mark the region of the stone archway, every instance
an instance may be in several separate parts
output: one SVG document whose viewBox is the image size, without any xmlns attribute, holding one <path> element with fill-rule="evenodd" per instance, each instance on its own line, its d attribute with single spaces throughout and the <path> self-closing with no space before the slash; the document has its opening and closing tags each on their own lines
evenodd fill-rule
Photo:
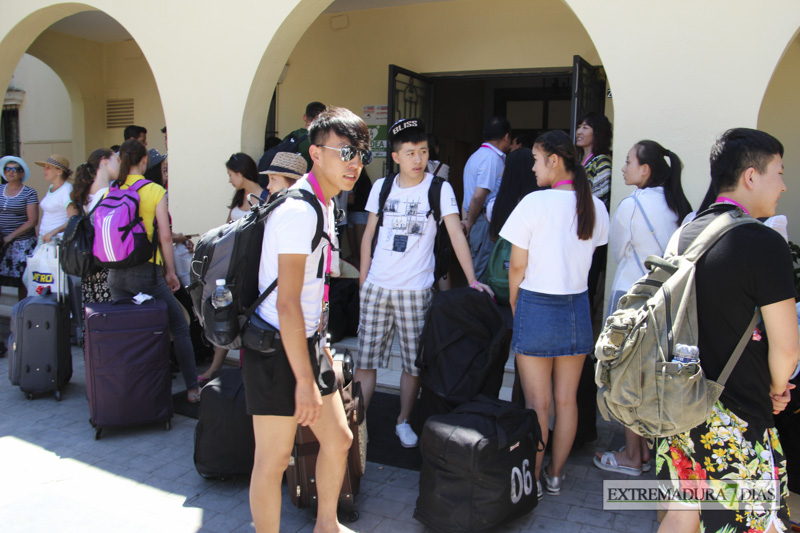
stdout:
<svg viewBox="0 0 800 533">
<path fill-rule="evenodd" d="M 775 136 L 783 143 L 785 151 L 783 160 L 786 169 L 785 176 L 787 191 L 783 194 L 778 206 L 778 213 L 788 215 L 790 239 L 796 242 L 800 241 L 800 217 L 796 216 L 797 207 L 800 203 L 800 180 L 797 176 L 797 170 L 800 166 L 800 132 L 796 126 L 800 120 L 800 96 L 797 89 L 800 85 L 800 27 L 785 49 L 780 60 L 775 67 L 761 103 L 758 118 L 758 128 L 768 132 Z"/>
</svg>

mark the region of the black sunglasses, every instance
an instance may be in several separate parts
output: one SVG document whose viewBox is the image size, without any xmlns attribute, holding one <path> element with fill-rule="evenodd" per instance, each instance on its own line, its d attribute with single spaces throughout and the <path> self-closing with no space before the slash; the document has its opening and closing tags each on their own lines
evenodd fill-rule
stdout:
<svg viewBox="0 0 800 533">
<path fill-rule="evenodd" d="M 4 167 L 4 172 L 14 172 L 18 173 L 23 172 L 23 168 L 16 166 L 8 166 Z"/>
<path fill-rule="evenodd" d="M 370 164 L 373 159 L 373 155 L 371 151 L 348 145 L 341 148 L 336 148 L 318 144 L 317 146 L 337 151 L 339 152 L 341 160 L 345 162 L 349 162 L 358 154 L 362 164 L 366 165 Z"/>
</svg>

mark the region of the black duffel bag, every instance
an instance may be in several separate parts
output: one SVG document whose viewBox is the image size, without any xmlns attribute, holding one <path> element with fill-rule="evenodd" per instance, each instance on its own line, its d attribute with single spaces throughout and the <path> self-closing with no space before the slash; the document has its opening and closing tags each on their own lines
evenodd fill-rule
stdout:
<svg viewBox="0 0 800 533">
<path fill-rule="evenodd" d="M 541 431 L 534 411 L 509 402 L 480 395 L 474 401 L 463 404 L 450 413 L 430 417 L 425 424 L 420 444 L 422 459 L 418 497 L 414 518 L 436 531 L 451 533 L 465 532 L 475 533 L 488 532 L 533 510 L 538 502 L 535 478 L 536 452 L 542 449 Z"/>
<path fill-rule="evenodd" d="M 203 478 L 227 478 L 250 475 L 254 464 L 255 444 L 252 416 L 247 414 L 244 388 L 241 369 L 223 369 L 201 390 L 200 415 L 195 431 L 194 448 L 194 463 L 197 471 Z"/>
</svg>

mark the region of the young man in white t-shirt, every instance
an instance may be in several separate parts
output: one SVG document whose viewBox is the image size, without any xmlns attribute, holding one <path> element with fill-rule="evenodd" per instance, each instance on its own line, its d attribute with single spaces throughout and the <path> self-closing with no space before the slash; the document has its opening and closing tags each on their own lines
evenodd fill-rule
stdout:
<svg viewBox="0 0 800 533">
<path fill-rule="evenodd" d="M 279 531 L 281 506 L 281 480 L 289 461 L 298 424 L 310 427 L 319 441 L 320 448 L 316 466 L 316 483 L 318 507 L 314 533 L 349 532 L 337 519 L 337 505 L 352 439 L 340 394 L 336 386 L 332 360 L 327 348 L 320 345 L 320 337 L 324 339 L 323 307 L 327 305 L 324 276 L 318 275 L 321 263 L 328 272 L 331 258 L 329 239 L 323 238 L 313 251 L 310 244 L 316 232 L 318 218 L 313 206 L 300 199 L 287 199 L 270 217 L 265 227 L 259 271 L 258 289 L 262 293 L 277 277 L 277 287 L 255 312 L 280 333 L 266 354 L 244 348 L 242 366 L 248 413 L 253 415 L 256 444 L 255 460 L 250 487 L 250 506 L 256 529 L 259 533 Z M 332 198 L 342 190 L 352 190 L 363 168 L 371 159 L 368 130 L 364 121 L 344 108 L 333 108 L 318 115 L 309 129 L 310 153 L 313 164 L 311 171 L 292 187 L 312 191 L 321 205 L 324 217 L 323 230 L 330 238 L 334 219 Z"/>
<path fill-rule="evenodd" d="M 419 373 L 414 363 L 427 309 L 431 303 L 435 261 L 433 252 L 437 226 L 429 206 L 428 193 L 434 176 L 426 172 L 428 157 L 427 135 L 420 119 L 401 119 L 389 129 L 388 136 L 394 161 L 400 167 L 397 176 L 377 180 L 372 189 L 366 207 L 369 217 L 361 244 L 359 341 L 355 380 L 360 381 L 367 408 L 375 388 L 378 364 L 387 368 L 390 347 L 395 328 L 399 333 L 403 370 L 400 383 L 400 412 L 397 419 L 396 432 L 403 446 L 409 448 L 417 446 L 417 436 L 407 422 L 419 391 Z M 442 220 L 451 240 L 452 245 L 470 286 L 478 290 L 491 290 L 476 280 L 468 243 L 461 228 L 458 206 L 452 187 L 446 181 L 441 188 L 440 208 Z M 395 179 L 384 206 L 382 226 L 378 229 L 379 197 L 385 179 Z M 378 232 L 374 253 L 371 248 L 376 231 Z"/>
</svg>

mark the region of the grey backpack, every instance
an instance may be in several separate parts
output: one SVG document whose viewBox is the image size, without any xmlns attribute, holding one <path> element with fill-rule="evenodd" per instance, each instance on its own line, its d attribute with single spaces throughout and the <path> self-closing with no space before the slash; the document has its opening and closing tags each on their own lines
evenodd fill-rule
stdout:
<svg viewBox="0 0 800 533">
<path fill-rule="evenodd" d="M 651 255 L 646 258 L 645 265 L 649 272 L 635 283 L 629 291 L 620 298 L 617 310 L 608 318 L 595 346 L 595 355 L 597 359 L 595 380 L 598 387 L 598 406 L 604 419 L 609 421 L 609 415 L 639 435 L 649 439 L 674 435 L 689 430 L 706 421 L 715 402 L 723 391 L 724 385 L 745 347 L 760 316 L 758 310 L 716 382 L 704 377 L 697 348 L 699 338 L 695 285 L 695 268 L 697 260 L 721 237 L 736 226 L 759 222 L 737 209 L 719 215 L 703 230 L 681 256 L 677 253 L 681 230 L 675 231 L 662 258 Z"/>
</svg>

